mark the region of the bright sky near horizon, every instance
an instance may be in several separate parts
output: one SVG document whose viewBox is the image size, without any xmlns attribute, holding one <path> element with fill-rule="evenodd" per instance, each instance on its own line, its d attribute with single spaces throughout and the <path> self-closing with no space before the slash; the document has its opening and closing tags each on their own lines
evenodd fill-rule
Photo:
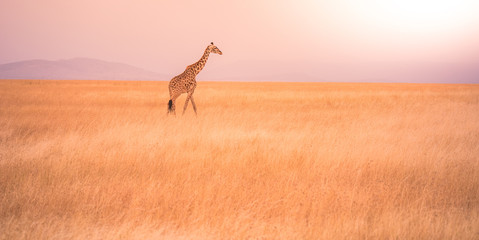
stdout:
<svg viewBox="0 0 479 240">
<path fill-rule="evenodd" d="M 222 56 L 211 56 L 203 72 L 198 76 L 198 80 L 253 80 L 330 81 L 439 82 L 479 82 L 479 1 L 475 0 L 259 0 L 230 1 L 212 0 L 197 1 L 165 0 L 40 0 L 1 0 L 0 5 L 0 64 L 31 59 L 57 60 L 78 57 L 85 57 L 125 63 L 173 76 L 182 72 L 186 66 L 198 60 L 211 40 L 224 52 Z"/>
</svg>

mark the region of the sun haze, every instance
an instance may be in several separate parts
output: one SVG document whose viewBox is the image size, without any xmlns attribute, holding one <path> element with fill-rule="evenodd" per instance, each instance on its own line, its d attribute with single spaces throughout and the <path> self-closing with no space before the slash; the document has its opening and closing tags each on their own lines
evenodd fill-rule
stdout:
<svg viewBox="0 0 479 240">
<path fill-rule="evenodd" d="M 209 42 L 213 41 L 223 50 L 224 55 L 209 62 L 208 66 L 198 78 L 208 80 L 265 81 L 358 81 L 479 83 L 479 73 L 476 69 L 479 62 L 479 2 L 471 0 L 445 0 L 361 1 L 345 0 L 333 1 L 293 0 L 279 1 L 220 1 L 216 0 L 196 1 L 162 1 L 142 0 L 138 1 L 110 0 L 63 1 L 59 0 L 40 1 L 16 0 L 4 0 L 0 5 L 0 53 L 0 64 L 31 59 L 47 59 L 52 60 L 85 57 L 126 63 L 156 72 L 173 76 L 183 71 L 185 65 L 195 62 Z"/>
</svg>

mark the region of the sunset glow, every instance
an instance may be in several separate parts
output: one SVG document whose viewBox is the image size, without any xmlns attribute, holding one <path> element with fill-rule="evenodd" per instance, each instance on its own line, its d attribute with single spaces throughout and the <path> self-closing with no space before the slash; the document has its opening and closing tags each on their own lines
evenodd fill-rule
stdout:
<svg viewBox="0 0 479 240">
<path fill-rule="evenodd" d="M 5 0 L 0 5 L 0 30 L 2 34 L 0 41 L 0 64 L 31 59 L 45 59 L 52 60 L 85 57 L 125 63 L 163 74 L 173 76 L 198 59 L 209 42 L 213 41 L 225 52 L 221 58 L 212 58 L 201 75 L 201 79 L 247 81 L 369 81 L 404 82 L 477 82 L 479 56 L 479 1 L 467 0 L 422 0 L 384 1 L 362 0 L 316 1 L 312 0 L 294 1 L 230 1 L 226 2 L 214 0 L 201 1 L 153 1 L 145 0 L 136 2 L 107 0 L 97 1 L 69 1 L 51 0 L 46 2 Z"/>
<path fill-rule="evenodd" d="M 432 36 L 436 34 L 454 34 L 466 27 L 475 27 L 471 24 L 477 15 L 476 11 L 478 6 L 477 1 L 461 1 L 441 0 L 437 1 L 427 0 L 418 1 L 412 0 L 404 0 L 400 1 L 369 1 L 369 4 L 357 0 L 353 7 L 355 12 L 362 17 L 372 25 L 392 30 L 396 30 L 406 34 L 431 34 Z"/>
</svg>

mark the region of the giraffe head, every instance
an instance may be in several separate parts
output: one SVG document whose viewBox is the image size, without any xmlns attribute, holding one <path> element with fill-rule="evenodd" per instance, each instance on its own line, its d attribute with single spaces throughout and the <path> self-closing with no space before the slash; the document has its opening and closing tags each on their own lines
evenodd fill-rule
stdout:
<svg viewBox="0 0 479 240">
<path fill-rule="evenodd" d="M 219 48 L 215 46 L 213 42 L 211 42 L 211 43 L 208 47 L 208 48 L 212 53 L 216 53 L 217 54 L 222 55 L 222 53 L 219 49 Z"/>
</svg>

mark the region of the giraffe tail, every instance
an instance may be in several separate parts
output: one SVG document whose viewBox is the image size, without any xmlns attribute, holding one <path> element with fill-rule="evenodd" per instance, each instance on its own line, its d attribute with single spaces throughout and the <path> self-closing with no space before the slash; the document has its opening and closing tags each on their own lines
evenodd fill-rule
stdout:
<svg viewBox="0 0 479 240">
<path fill-rule="evenodd" d="M 168 111 L 171 112 L 172 112 L 172 103 L 173 105 L 171 98 L 168 103 Z"/>
</svg>

